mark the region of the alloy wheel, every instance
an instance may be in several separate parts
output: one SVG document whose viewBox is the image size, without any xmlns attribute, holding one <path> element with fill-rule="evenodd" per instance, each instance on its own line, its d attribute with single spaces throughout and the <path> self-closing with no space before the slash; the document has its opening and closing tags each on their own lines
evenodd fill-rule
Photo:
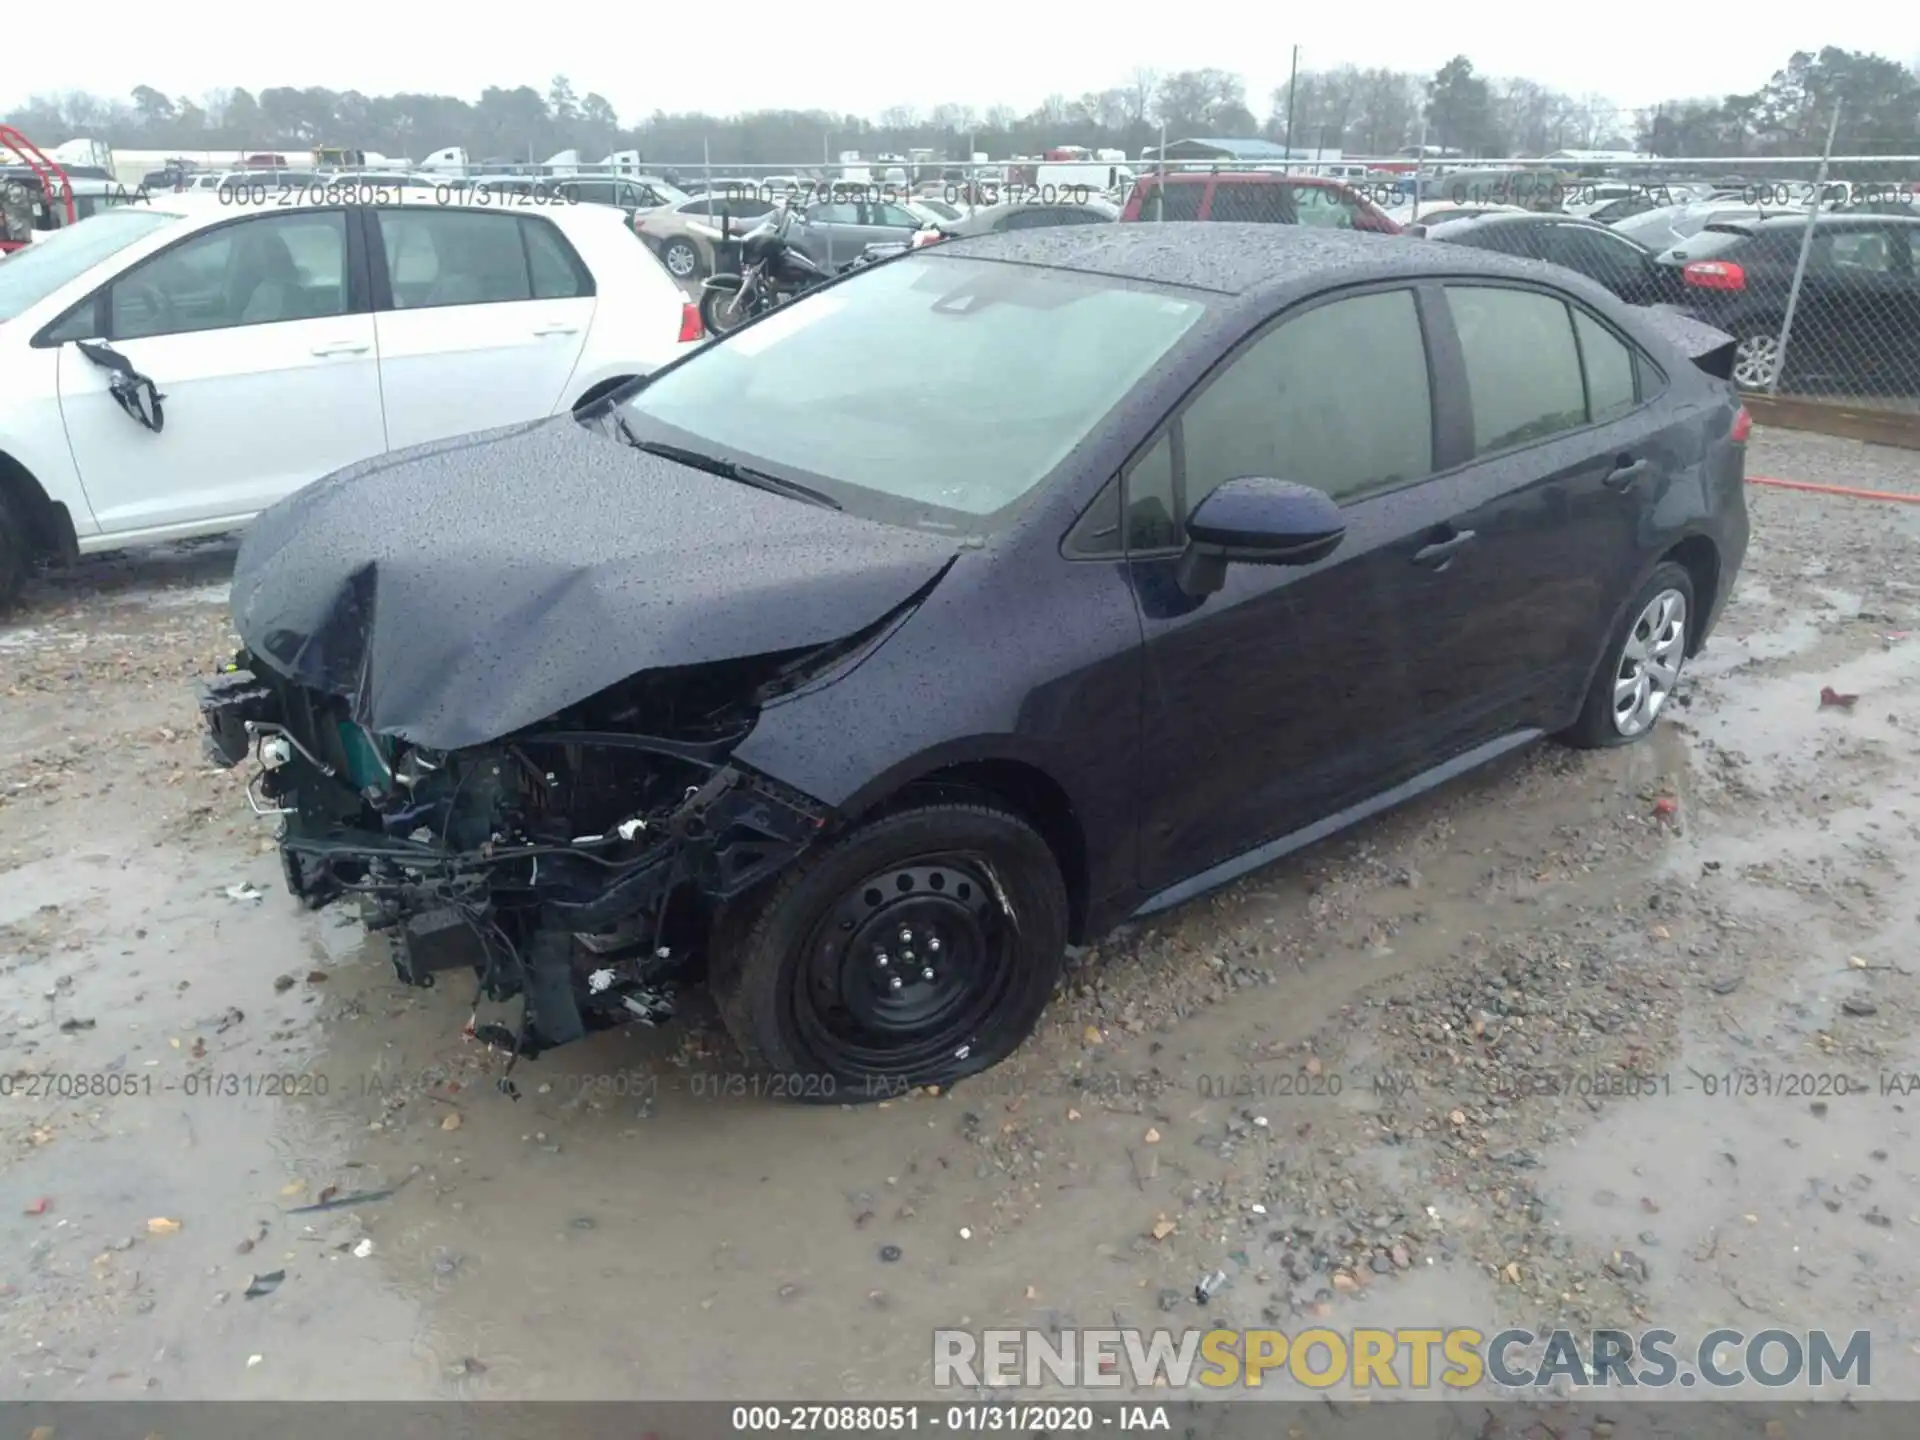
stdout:
<svg viewBox="0 0 1920 1440">
<path fill-rule="evenodd" d="M 1673 692 L 1684 660 L 1688 618 L 1686 597 L 1677 589 L 1664 589 L 1652 597 L 1636 621 L 1625 642 L 1614 682 L 1612 712 L 1614 727 L 1622 737 L 1637 737 L 1651 728 Z"/>
<path fill-rule="evenodd" d="M 1750 336 L 1739 341 L 1735 351 L 1733 377 L 1737 385 L 1745 389 L 1763 389 L 1773 384 L 1780 368 L 1781 349 L 1777 336 L 1763 334 Z"/>
<path fill-rule="evenodd" d="M 692 246 L 682 240 L 675 240 L 665 247 L 662 257 L 665 267 L 675 278 L 684 280 L 690 278 L 698 268 L 698 257 Z"/>
</svg>

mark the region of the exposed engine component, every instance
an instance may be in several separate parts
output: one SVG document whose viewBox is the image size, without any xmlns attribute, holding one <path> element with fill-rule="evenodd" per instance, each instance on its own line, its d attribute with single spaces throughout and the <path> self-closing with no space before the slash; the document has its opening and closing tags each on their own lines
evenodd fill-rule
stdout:
<svg viewBox="0 0 1920 1440">
<path fill-rule="evenodd" d="M 242 652 L 202 696 L 211 750 L 221 764 L 256 761 L 248 798 L 259 813 L 279 816 L 282 865 L 289 890 L 311 909 L 356 897 L 369 930 L 387 936 L 397 976 L 408 985 L 429 986 L 451 971 L 478 975 L 477 1002 L 523 1001 L 512 1052 L 529 1056 L 608 1025 L 666 1021 L 673 1013 L 672 977 L 697 950 L 711 906 L 750 889 L 820 835 L 829 818 L 823 806 L 727 759 L 751 726 L 756 698 L 805 678 L 809 657 L 781 656 L 645 675 L 531 729 L 473 749 L 441 753 L 368 731 L 351 719 L 347 701 L 286 682 Z M 476 1035 L 500 1044 L 502 1026 L 481 1026 Z"/>
</svg>

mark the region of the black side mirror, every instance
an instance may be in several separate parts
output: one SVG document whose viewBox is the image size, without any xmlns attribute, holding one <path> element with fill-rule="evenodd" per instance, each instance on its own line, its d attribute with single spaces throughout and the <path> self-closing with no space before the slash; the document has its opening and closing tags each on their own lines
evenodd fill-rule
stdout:
<svg viewBox="0 0 1920 1440">
<path fill-rule="evenodd" d="M 1180 588 L 1196 597 L 1213 593 L 1223 586 L 1226 566 L 1233 562 L 1269 565 L 1310 565 L 1334 553 L 1344 538 L 1347 527 L 1338 506 L 1324 492 L 1304 485 L 1268 477 L 1241 477 L 1226 481 L 1207 495 L 1187 518 L 1187 547 L 1179 567 Z"/>
</svg>

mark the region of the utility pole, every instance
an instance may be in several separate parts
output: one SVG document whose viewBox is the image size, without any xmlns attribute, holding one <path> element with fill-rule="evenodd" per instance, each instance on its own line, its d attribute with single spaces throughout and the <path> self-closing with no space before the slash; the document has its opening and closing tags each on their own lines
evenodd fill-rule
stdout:
<svg viewBox="0 0 1920 1440">
<path fill-rule="evenodd" d="M 1290 164 L 1292 157 L 1292 141 L 1297 83 L 1299 48 L 1296 44 L 1292 49 L 1284 143 L 1287 153 L 1287 159 Z"/>
</svg>

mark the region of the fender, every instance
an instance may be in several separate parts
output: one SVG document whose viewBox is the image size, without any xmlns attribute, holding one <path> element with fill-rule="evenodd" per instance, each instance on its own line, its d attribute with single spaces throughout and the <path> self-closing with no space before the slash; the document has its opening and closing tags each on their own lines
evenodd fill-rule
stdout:
<svg viewBox="0 0 1920 1440">
<path fill-rule="evenodd" d="M 80 539 L 100 533 L 69 445 L 59 395 L 59 366 L 62 347 L 21 347 L 9 354 L 0 369 L 0 471 L 11 472 L 10 486 L 28 510 L 37 511 L 48 504 L 63 509 L 67 518 L 65 525 Z"/>
<path fill-rule="evenodd" d="M 1634 598 L 1660 564 L 1666 563 L 1681 546 L 1696 539 L 1704 542 L 1713 548 L 1717 563 L 1723 563 L 1719 546 L 1712 535 L 1696 528 L 1674 537 L 1671 543 L 1639 569 L 1610 616 L 1602 633 L 1599 649 L 1590 662 L 1574 701 L 1575 709 L 1567 724 L 1576 718 L 1606 656 L 1612 638 L 1624 619 Z M 1688 641 L 1687 658 L 1695 658 L 1705 647 L 1706 635 L 1697 631 Z M 1699 623 L 1703 626 L 1709 616 L 1703 611 Z"/>
<path fill-rule="evenodd" d="M 985 734 L 947 740 L 893 764 L 841 800 L 836 808 L 843 817 L 852 817 L 875 808 L 913 784 L 945 770 L 964 765 L 992 762 L 1009 762 L 1040 772 L 1065 795 L 1076 814 L 1084 814 L 1090 797 L 1076 793 L 1076 785 L 1069 780 L 1068 771 L 1049 750 L 1029 737 L 1016 734 Z"/>
</svg>

